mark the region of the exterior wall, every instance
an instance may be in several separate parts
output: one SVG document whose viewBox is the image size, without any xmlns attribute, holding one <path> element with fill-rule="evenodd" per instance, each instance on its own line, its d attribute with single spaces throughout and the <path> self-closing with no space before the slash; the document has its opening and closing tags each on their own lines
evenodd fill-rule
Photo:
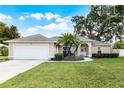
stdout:
<svg viewBox="0 0 124 93">
<path fill-rule="evenodd" d="M 55 43 L 50 43 L 49 46 L 49 54 L 50 58 L 53 57 L 54 57 L 54 55 L 56 52 L 56 48 L 54 44 Z"/>
<path fill-rule="evenodd" d="M 12 59 L 13 55 L 13 43 L 9 43 L 9 48 L 8 46 L 9 52 L 8 50 L 9 54 L 8 55 L 9 59 Z"/>
<path fill-rule="evenodd" d="M 23 44 L 27 45 L 31 44 L 34 45 L 39 44 L 37 45 L 42 44 L 40 45 L 45 44 L 49 44 L 49 55 L 50 59 L 52 57 L 54 57 L 54 55 L 57 51 L 56 52 L 56 48 L 54 44 L 55 43 L 43 43 L 37 42 L 39 43 L 36 42 L 32 42 L 34 43 L 9 43 L 9 57 L 8 55 L 9 59 L 12 59 L 13 57 L 13 46 L 17 44 Z"/>
<path fill-rule="evenodd" d="M 113 53 L 119 53 L 119 55 L 120 57 L 124 57 L 124 49 L 112 49 L 113 51 Z"/>
<path fill-rule="evenodd" d="M 124 49 L 119 49 L 119 55 L 120 57 L 124 57 Z"/>
<path fill-rule="evenodd" d="M 92 46 L 92 53 L 97 53 L 98 51 L 98 47 L 101 47 L 101 52 L 104 53 L 111 53 L 111 47 L 109 46 Z"/>
<path fill-rule="evenodd" d="M 88 49 L 89 51 L 88 56 L 91 57 L 92 57 L 92 43 L 90 42 L 86 43 L 88 44 Z"/>
<path fill-rule="evenodd" d="M 56 46 L 54 43 L 54 54 L 57 53 L 63 53 L 63 47 L 59 46 Z"/>
<path fill-rule="evenodd" d="M 24 45 L 28 44 L 26 45 L 32 44 L 36 44 L 34 45 L 39 44 L 37 45 L 42 44 L 49 44 L 49 56 L 50 58 L 55 56 L 53 55 L 56 53 L 62 53 L 63 49 L 62 47 L 55 47 L 57 46 L 53 43 L 47 43 L 43 42 L 45 43 L 35 42 L 31 42 L 33 43 L 9 43 L 9 58 L 12 59 L 13 55 L 13 46 L 16 44 L 26 44 Z M 111 53 L 111 46 L 92 46 L 92 43 L 91 42 L 87 42 L 88 48 L 88 56 L 91 57 L 92 55 L 92 53 L 97 53 L 98 49 L 98 47 L 101 47 L 102 53 Z M 80 45 L 78 49 L 77 55 L 80 55 L 81 53 Z"/>
</svg>

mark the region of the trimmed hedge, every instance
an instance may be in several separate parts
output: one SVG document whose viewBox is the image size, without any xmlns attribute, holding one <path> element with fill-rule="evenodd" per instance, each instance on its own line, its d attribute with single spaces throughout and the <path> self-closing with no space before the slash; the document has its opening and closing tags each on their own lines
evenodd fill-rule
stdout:
<svg viewBox="0 0 124 93">
<path fill-rule="evenodd" d="M 63 54 L 61 53 L 56 53 L 55 56 L 55 60 L 59 60 L 57 61 L 63 60 Z"/>
<path fill-rule="evenodd" d="M 8 48 L 3 46 L 4 47 L 0 47 L 0 52 L 1 56 L 8 56 Z"/>
<path fill-rule="evenodd" d="M 102 54 L 92 54 L 92 57 L 95 58 L 116 58 L 120 55 L 117 53 L 105 54 L 106 53 Z"/>
</svg>

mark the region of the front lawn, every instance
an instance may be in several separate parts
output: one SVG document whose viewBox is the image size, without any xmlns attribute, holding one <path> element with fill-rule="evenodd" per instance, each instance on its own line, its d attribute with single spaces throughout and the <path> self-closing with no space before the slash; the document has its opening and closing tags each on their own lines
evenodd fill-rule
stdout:
<svg viewBox="0 0 124 93">
<path fill-rule="evenodd" d="M 6 56 L 0 56 L 0 62 L 2 62 L 8 60 L 8 57 Z"/>
<path fill-rule="evenodd" d="M 23 88 L 27 87 L 29 88 L 33 87 L 34 88 L 47 87 L 51 88 L 52 87 L 57 87 L 63 88 L 63 87 L 84 88 L 88 87 L 86 88 L 93 87 L 91 88 L 100 87 L 109 87 L 107 88 L 114 87 L 124 87 L 124 58 L 114 58 L 110 59 L 98 59 L 92 62 L 82 63 L 68 63 L 70 62 L 64 63 L 60 62 L 52 63 L 44 63 L 34 68 L 33 69 L 19 75 L 10 80 L 0 85 L 0 87 L 16 87 Z"/>
</svg>

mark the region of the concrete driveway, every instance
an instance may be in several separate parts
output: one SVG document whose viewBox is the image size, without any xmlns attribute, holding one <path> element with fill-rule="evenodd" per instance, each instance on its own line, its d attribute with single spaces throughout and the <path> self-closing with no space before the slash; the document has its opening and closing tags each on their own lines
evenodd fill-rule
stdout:
<svg viewBox="0 0 124 93">
<path fill-rule="evenodd" d="M 0 83 L 2 83 L 17 75 L 26 71 L 46 61 L 44 60 L 8 60 L 10 61 L 2 62 L 0 64 Z"/>
</svg>

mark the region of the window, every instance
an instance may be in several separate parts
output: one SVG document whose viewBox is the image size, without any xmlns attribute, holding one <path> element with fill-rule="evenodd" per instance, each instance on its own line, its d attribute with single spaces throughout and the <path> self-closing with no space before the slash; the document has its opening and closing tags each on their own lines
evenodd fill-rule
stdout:
<svg viewBox="0 0 124 93">
<path fill-rule="evenodd" d="M 85 50 L 81 49 L 81 53 L 82 52 Z"/>
<path fill-rule="evenodd" d="M 98 51 L 101 51 L 101 47 L 98 47 Z"/>
<path fill-rule="evenodd" d="M 101 47 L 98 47 L 98 51 L 96 52 L 101 53 Z"/>
<path fill-rule="evenodd" d="M 67 54 L 67 55 L 72 52 L 69 50 L 69 47 L 63 47 L 63 54 Z"/>
</svg>

